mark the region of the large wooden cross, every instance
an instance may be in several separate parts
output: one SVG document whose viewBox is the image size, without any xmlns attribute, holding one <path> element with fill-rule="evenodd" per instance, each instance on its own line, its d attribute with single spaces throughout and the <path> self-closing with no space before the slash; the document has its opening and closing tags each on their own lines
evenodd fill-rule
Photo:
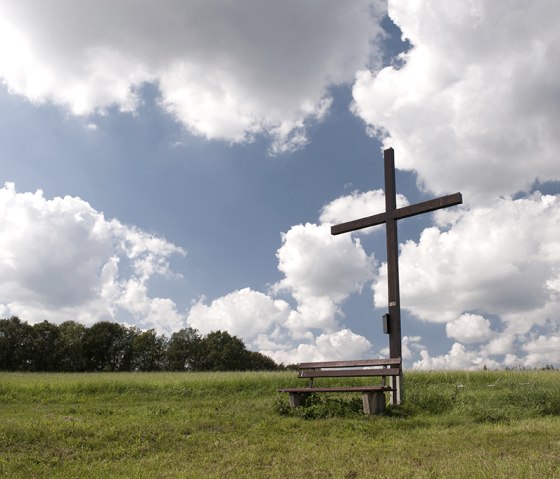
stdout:
<svg viewBox="0 0 560 479">
<path fill-rule="evenodd" d="M 401 322 L 399 284 L 397 220 L 455 205 L 462 204 L 462 197 L 461 192 L 412 205 L 396 208 L 395 170 L 394 163 L 394 150 L 391 148 L 384 150 L 385 197 L 386 212 L 336 225 L 331 227 L 331 234 L 336 235 L 386 223 L 388 294 L 388 314 L 389 354 L 391 358 L 402 358 Z M 401 380 L 395 377 L 391 402 L 393 404 L 401 404 Z"/>
</svg>

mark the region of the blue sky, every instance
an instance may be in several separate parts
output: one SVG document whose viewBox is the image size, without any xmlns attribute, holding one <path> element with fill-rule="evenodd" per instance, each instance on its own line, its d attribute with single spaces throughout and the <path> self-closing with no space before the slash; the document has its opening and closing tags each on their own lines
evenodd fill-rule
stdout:
<svg viewBox="0 0 560 479">
<path fill-rule="evenodd" d="M 396 150 L 397 190 L 409 204 L 461 190 L 466 204 L 451 210 L 399 222 L 404 351 L 407 367 L 430 369 L 560 365 L 560 181 L 558 120 L 560 36 L 555 25 L 559 7 L 551 0 L 512 7 L 508 2 L 470 2 L 462 5 L 430 1 L 272 2 L 141 2 L 132 10 L 127 2 L 82 2 L 77 10 L 69 0 L 58 0 L 49 10 L 36 0 L 0 1 L 0 182 L 6 186 L 0 191 L 0 311 L 4 317 L 14 314 L 29 322 L 77 320 L 87 324 L 102 320 L 120 321 L 167 334 L 189 325 L 202 332 L 224 328 L 280 362 L 386 355 L 387 337 L 382 334 L 381 316 L 386 310 L 384 229 L 332 238 L 329 225 L 383 210 L 382 148 L 392 146 Z"/>
</svg>

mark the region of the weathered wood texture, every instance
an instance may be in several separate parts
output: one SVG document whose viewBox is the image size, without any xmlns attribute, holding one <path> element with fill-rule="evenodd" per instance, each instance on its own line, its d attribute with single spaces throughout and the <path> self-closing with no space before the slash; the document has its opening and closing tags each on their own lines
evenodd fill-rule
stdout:
<svg viewBox="0 0 560 479">
<path fill-rule="evenodd" d="M 362 396 L 363 409 L 364 413 L 368 415 L 381 414 L 386 411 L 386 404 L 385 395 L 381 393 L 377 392 L 364 392 Z"/>
<path fill-rule="evenodd" d="M 402 364 L 400 358 L 387 358 L 385 359 L 372 359 L 362 360 L 340 361 L 311 362 L 307 363 L 298 363 L 298 369 L 337 368 L 367 367 L 398 365 Z"/>
<path fill-rule="evenodd" d="M 333 369 L 319 370 L 302 370 L 298 373 L 298 377 L 303 378 L 340 377 L 338 378 L 347 377 L 365 377 L 372 376 L 376 377 L 389 376 L 395 376 L 400 374 L 400 368 L 391 368 L 387 369 L 349 369 L 337 370 Z"/>
<path fill-rule="evenodd" d="M 462 204 L 462 193 L 455 193 L 446 196 L 412 205 L 399 208 L 394 210 L 392 217 L 397 220 L 406 218 L 456 205 Z M 384 212 L 370 216 L 336 225 L 331 227 L 331 234 L 335 235 L 358 230 L 368 227 L 380 225 L 386 223 L 387 213 Z"/>
</svg>

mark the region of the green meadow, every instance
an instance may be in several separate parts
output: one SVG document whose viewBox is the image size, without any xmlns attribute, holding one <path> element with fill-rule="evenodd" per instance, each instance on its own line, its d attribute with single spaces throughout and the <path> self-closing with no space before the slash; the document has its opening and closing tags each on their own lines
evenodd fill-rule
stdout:
<svg viewBox="0 0 560 479">
<path fill-rule="evenodd" d="M 382 416 L 363 416 L 359 396 L 332 395 L 315 397 L 306 408 L 290 410 L 287 396 L 276 393 L 276 388 L 299 384 L 294 372 L 260 373 L 112 373 L 70 374 L 0 373 L 0 477 L 18 478 L 346 478 L 560 478 L 560 371 L 482 371 L 478 372 L 412 372 L 405 374 L 406 403 Z"/>
</svg>

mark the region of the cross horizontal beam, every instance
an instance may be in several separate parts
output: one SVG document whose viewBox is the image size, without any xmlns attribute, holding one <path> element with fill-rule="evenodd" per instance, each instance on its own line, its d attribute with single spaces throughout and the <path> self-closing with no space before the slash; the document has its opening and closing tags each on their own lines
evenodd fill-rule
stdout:
<svg viewBox="0 0 560 479">
<path fill-rule="evenodd" d="M 462 203 L 462 196 L 460 192 L 449 195 L 396 209 L 389 213 L 385 212 L 355 220 L 340 224 L 331 227 L 331 234 L 336 235 L 369 227 L 382 224 L 386 222 L 388 217 L 397 220 L 433 211 L 447 207 L 457 205 Z"/>
</svg>

